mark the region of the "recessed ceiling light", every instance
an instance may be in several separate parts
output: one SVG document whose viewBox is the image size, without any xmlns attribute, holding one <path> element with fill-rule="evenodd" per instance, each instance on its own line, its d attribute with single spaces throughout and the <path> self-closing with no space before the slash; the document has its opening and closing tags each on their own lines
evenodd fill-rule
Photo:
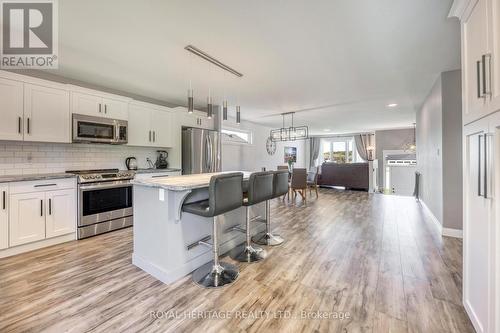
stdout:
<svg viewBox="0 0 500 333">
<path fill-rule="evenodd" d="M 390 103 L 392 104 L 388 104 L 387 107 L 392 108 L 396 107 L 399 105 L 395 103 Z"/>
</svg>

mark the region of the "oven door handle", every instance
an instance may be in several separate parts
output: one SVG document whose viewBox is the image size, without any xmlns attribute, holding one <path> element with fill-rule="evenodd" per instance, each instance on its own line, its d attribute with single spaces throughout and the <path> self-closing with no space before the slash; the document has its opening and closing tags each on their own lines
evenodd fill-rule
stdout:
<svg viewBox="0 0 500 333">
<path fill-rule="evenodd" d="M 80 185 L 80 189 L 81 191 L 85 191 L 101 189 L 107 189 L 125 187 L 130 187 L 134 186 L 132 184 L 128 182 L 123 182 L 125 183 L 111 184 L 107 184 L 109 185 L 104 184 L 98 185 Z"/>
</svg>

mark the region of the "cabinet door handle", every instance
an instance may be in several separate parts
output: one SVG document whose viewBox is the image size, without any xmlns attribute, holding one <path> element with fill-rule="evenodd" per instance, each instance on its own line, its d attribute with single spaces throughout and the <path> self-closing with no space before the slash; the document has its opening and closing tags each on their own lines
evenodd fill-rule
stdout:
<svg viewBox="0 0 500 333">
<path fill-rule="evenodd" d="M 486 55 L 482 55 L 482 61 L 481 59 L 482 67 L 482 82 L 483 86 L 482 90 L 483 96 L 486 96 L 487 92 L 486 81 Z"/>
<path fill-rule="evenodd" d="M 152 141 L 151 136 L 152 138 L 152 132 L 150 129 L 149 134 L 149 142 L 151 142 Z"/>
<path fill-rule="evenodd" d="M 485 134 L 484 137 L 484 191 L 484 198 L 487 199 L 492 198 L 492 194 L 493 190 L 489 186 L 492 180 L 490 176 L 490 147 L 489 138 L 492 136 L 489 134 Z"/>
<path fill-rule="evenodd" d="M 107 104 L 105 104 L 104 107 L 104 113 L 107 114 Z"/>
<path fill-rule="evenodd" d="M 43 200 L 40 200 L 40 216 L 44 217 L 43 216 Z"/>
<path fill-rule="evenodd" d="M 481 85 L 481 61 L 477 61 L 476 63 L 477 79 L 477 98 L 482 98 Z"/>
<path fill-rule="evenodd" d="M 3 210 L 6 210 L 6 191 L 3 191 L 2 198 Z"/>
<path fill-rule="evenodd" d="M 18 119 L 18 133 L 21 134 L 22 126 L 22 117 L 19 116 Z"/>
<path fill-rule="evenodd" d="M 482 148 L 482 143 L 481 145 L 482 137 L 484 136 L 480 135 L 478 137 L 478 196 L 482 196 L 482 178 L 481 173 L 482 165 L 481 161 L 482 157 L 482 152 L 481 154 Z"/>
<path fill-rule="evenodd" d="M 52 201 L 49 197 L 49 215 L 52 215 Z"/>
<path fill-rule="evenodd" d="M 30 134 L 30 119 L 28 116 L 27 121 L 27 133 Z"/>
<path fill-rule="evenodd" d="M 156 139 L 156 135 L 154 130 L 153 132 L 153 141 L 154 143 Z"/>
<path fill-rule="evenodd" d="M 100 102 L 99 105 L 99 113 L 102 113 L 102 106 Z"/>
<path fill-rule="evenodd" d="M 46 187 L 57 186 L 57 184 L 53 183 L 49 184 L 40 184 L 34 185 L 35 188 L 42 187 Z"/>
</svg>

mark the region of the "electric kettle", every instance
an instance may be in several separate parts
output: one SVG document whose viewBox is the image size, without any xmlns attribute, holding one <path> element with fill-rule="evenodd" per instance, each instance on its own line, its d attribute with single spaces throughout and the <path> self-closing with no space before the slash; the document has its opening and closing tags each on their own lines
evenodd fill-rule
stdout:
<svg viewBox="0 0 500 333">
<path fill-rule="evenodd" d="M 128 157 L 127 159 L 126 157 L 125 163 L 128 170 L 137 170 L 138 168 L 137 159 L 134 157 Z"/>
</svg>

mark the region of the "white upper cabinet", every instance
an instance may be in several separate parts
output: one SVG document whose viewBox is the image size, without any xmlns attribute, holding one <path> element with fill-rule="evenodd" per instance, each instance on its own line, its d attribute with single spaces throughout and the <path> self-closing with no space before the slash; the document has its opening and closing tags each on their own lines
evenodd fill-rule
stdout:
<svg viewBox="0 0 500 333">
<path fill-rule="evenodd" d="M 137 146 L 150 146 L 152 142 L 152 135 L 150 109 L 146 108 L 146 107 L 134 104 L 129 104 L 129 116 L 128 139 L 128 145 Z"/>
<path fill-rule="evenodd" d="M 167 108 L 146 103 L 138 102 L 134 102 L 129 105 L 129 130 L 128 145 L 135 146 L 146 146 L 164 148 L 173 147 L 173 139 L 172 130 L 174 126 L 173 113 Z"/>
<path fill-rule="evenodd" d="M 209 119 L 206 115 L 206 113 L 200 111 L 196 111 L 191 114 L 187 112 L 187 108 L 183 107 L 177 107 L 176 109 L 178 121 L 178 125 L 181 127 L 194 127 L 207 129 L 212 130 L 214 129 L 214 119 Z"/>
<path fill-rule="evenodd" d="M 487 52 L 488 46 L 487 15 L 487 0 L 478 0 L 470 16 L 463 22 L 463 61 L 465 68 L 462 72 L 464 88 L 464 123 L 468 123 L 481 117 L 487 113 L 486 105 L 487 101 L 484 95 L 483 68 L 483 57 Z"/>
<path fill-rule="evenodd" d="M 489 114 L 500 110 L 500 0 L 456 0 L 451 14 L 460 17 L 462 21 L 462 54 L 463 114 L 463 123 L 468 124 Z"/>
<path fill-rule="evenodd" d="M 115 98 L 111 98 L 107 96 L 99 95 L 98 92 L 94 93 L 90 93 L 78 91 L 72 91 L 71 98 L 71 113 L 110 118 L 124 120 L 128 120 L 128 99 L 124 98 L 122 99 L 118 96 Z"/>
<path fill-rule="evenodd" d="M 128 118 L 128 102 L 115 99 L 103 98 L 102 103 L 102 105 L 105 116 L 110 118 L 117 119 L 127 120 Z"/>
<path fill-rule="evenodd" d="M 490 0 L 489 3 L 490 18 L 491 26 L 489 36 L 489 40 L 491 59 L 490 67 L 491 75 L 491 96 L 490 109 L 492 112 L 500 110 L 500 0 Z"/>
<path fill-rule="evenodd" d="M 0 125 L 0 140 L 23 140 L 23 83 L 18 81 L 0 78 L 0 114 L 1 118 Z"/>
<path fill-rule="evenodd" d="M 66 90 L 30 84 L 24 84 L 24 141 L 69 143 L 71 141 L 70 128 L 69 97 L 69 92 Z"/>
<path fill-rule="evenodd" d="M 172 147 L 173 143 L 172 140 L 173 132 L 172 134 L 173 122 L 173 116 L 172 112 L 165 111 L 153 110 L 151 113 L 151 119 L 154 136 L 154 140 L 153 145 L 159 147 Z"/>
<path fill-rule="evenodd" d="M 9 224 L 8 226 L 9 220 L 9 197 L 8 184 L 0 184 L 0 250 L 9 247 Z"/>
</svg>

